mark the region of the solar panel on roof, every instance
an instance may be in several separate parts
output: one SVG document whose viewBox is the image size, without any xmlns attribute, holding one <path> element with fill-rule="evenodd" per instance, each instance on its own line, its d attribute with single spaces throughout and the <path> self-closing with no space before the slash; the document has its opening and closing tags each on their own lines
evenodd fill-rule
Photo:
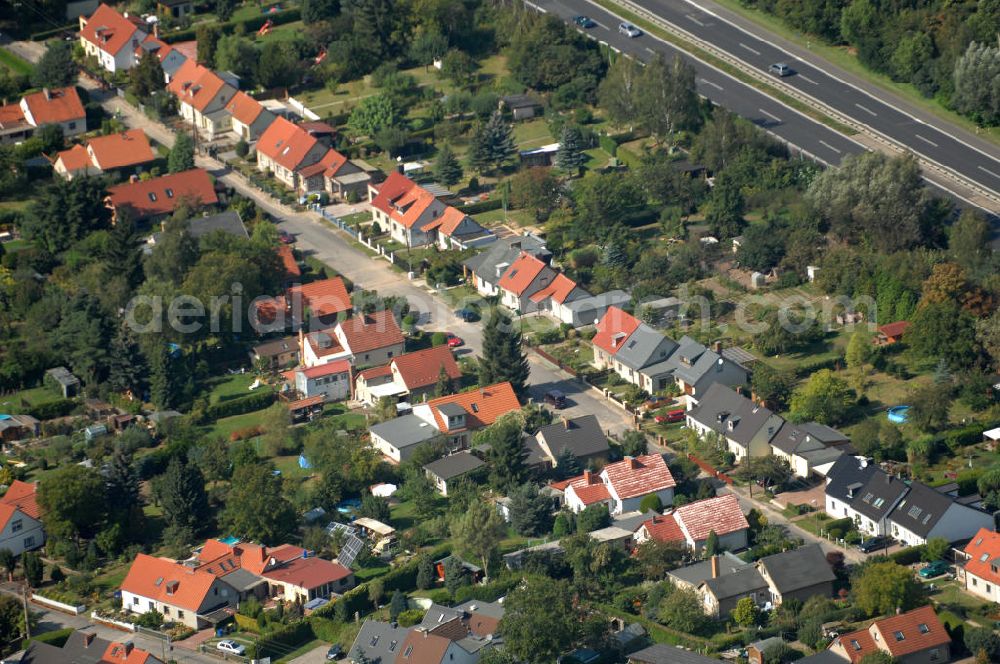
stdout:
<svg viewBox="0 0 1000 664">
<path fill-rule="evenodd" d="M 342 565 L 346 567 L 350 567 L 360 553 L 364 545 L 363 541 L 354 535 L 349 534 L 346 539 L 337 557 L 337 561 Z"/>
</svg>

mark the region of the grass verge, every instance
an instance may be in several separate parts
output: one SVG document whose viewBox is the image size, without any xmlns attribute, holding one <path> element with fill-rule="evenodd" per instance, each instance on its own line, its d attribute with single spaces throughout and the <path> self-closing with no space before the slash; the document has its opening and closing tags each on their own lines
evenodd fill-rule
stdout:
<svg viewBox="0 0 1000 664">
<path fill-rule="evenodd" d="M 0 65 L 15 73 L 23 75 L 30 75 L 33 70 L 33 65 L 29 62 L 25 60 L 5 49 L 0 48 Z"/>
</svg>

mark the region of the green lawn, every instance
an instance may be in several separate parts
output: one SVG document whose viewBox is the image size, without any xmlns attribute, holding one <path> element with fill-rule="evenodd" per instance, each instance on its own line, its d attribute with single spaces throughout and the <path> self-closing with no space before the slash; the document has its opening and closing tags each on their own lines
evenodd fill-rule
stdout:
<svg viewBox="0 0 1000 664">
<path fill-rule="evenodd" d="M 512 226 L 522 227 L 531 226 L 539 224 L 534 215 L 531 211 L 522 209 L 509 209 L 505 211 L 502 208 L 473 215 L 474 219 L 483 226 L 490 227 L 501 224 Z"/>
<path fill-rule="evenodd" d="M 257 377 L 251 373 L 227 375 L 216 376 L 204 382 L 204 387 L 208 393 L 209 403 L 214 404 L 250 395 L 249 387 Z M 259 389 L 267 389 L 263 387 Z"/>
<path fill-rule="evenodd" d="M 211 436 L 218 436 L 227 439 L 235 431 L 248 428 L 262 424 L 264 420 L 265 409 L 257 411 L 220 419 L 218 420 L 208 429 L 207 434 Z"/>
<path fill-rule="evenodd" d="M 542 118 L 535 118 L 527 121 L 514 123 L 514 139 L 519 149 L 527 149 L 540 147 L 544 145 L 556 142 L 551 133 L 547 122 Z"/>
<path fill-rule="evenodd" d="M 0 66 L 16 74 L 30 75 L 34 68 L 31 63 L 19 57 L 5 49 L 0 49 Z"/>
<path fill-rule="evenodd" d="M 26 412 L 35 406 L 45 403 L 56 401 L 62 398 L 57 394 L 44 386 L 33 388 L 25 389 L 5 396 L 0 398 L 0 413 L 17 414 Z"/>
</svg>

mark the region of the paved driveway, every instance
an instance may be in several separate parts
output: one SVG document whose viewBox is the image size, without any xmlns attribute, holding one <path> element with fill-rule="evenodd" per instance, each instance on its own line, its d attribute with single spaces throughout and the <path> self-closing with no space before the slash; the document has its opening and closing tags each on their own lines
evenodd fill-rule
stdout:
<svg viewBox="0 0 1000 664">
<path fill-rule="evenodd" d="M 289 664 L 325 664 L 327 660 L 325 658 L 329 645 L 322 645 L 313 650 L 290 661 Z"/>
</svg>

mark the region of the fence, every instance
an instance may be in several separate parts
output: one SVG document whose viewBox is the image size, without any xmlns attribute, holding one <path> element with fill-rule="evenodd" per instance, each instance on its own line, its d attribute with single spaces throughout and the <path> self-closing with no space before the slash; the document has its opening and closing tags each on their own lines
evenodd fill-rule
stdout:
<svg viewBox="0 0 1000 664">
<path fill-rule="evenodd" d="M 321 117 L 307 107 L 306 107 L 304 103 L 297 100 L 293 97 L 288 97 L 286 101 L 288 105 L 292 107 L 297 113 L 307 120 L 312 121 L 317 121 L 321 119 Z"/>
<path fill-rule="evenodd" d="M 693 454 L 689 453 L 687 458 L 697 465 L 704 471 L 731 486 L 734 482 L 733 478 L 722 472 L 716 469 L 710 464 Z"/>
<path fill-rule="evenodd" d="M 394 265 L 398 265 L 408 273 L 414 272 L 414 266 L 410 261 L 397 255 L 395 250 L 388 249 L 374 240 L 364 237 L 361 232 L 348 224 L 338 217 L 329 213 L 319 204 L 311 204 L 309 208 L 318 213 L 326 220 L 334 224 L 343 231 L 349 234 L 361 244 L 380 256 L 384 258 Z"/>
<path fill-rule="evenodd" d="M 96 610 L 90 614 L 93 621 L 98 623 L 103 624 L 119 629 L 132 632 L 136 631 L 137 626 L 133 623 L 120 620 L 99 614 Z"/>
<path fill-rule="evenodd" d="M 56 610 L 73 615 L 79 615 L 85 612 L 86 608 L 84 605 L 73 605 L 47 598 L 34 592 L 31 596 L 31 601 Z"/>
</svg>

